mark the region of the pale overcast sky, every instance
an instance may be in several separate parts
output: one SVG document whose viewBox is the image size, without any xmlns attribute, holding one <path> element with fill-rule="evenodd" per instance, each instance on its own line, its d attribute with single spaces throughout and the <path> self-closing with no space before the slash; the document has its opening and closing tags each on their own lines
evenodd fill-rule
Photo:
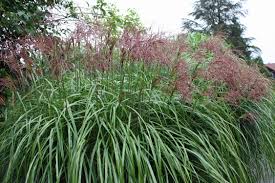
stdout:
<svg viewBox="0 0 275 183">
<path fill-rule="evenodd" d="M 193 5 L 194 0 L 105 0 L 114 4 L 123 12 L 130 8 L 135 9 L 140 16 L 143 23 L 147 26 L 151 26 L 154 30 L 167 31 L 165 32 L 175 33 L 180 32 L 181 28 L 182 18 L 187 18 L 189 13 L 192 11 Z M 275 0 L 247 0 L 243 7 L 248 10 L 248 15 L 242 19 L 242 23 L 247 26 L 246 37 L 254 37 L 256 40 L 252 43 L 262 49 L 262 56 L 265 63 L 271 62 L 275 63 L 275 25 L 272 18 L 275 18 L 275 9 L 274 11 L 275 4 Z M 74 0 L 82 7 L 87 7 L 86 1 L 90 3 L 91 5 L 95 3 L 95 0 Z"/>
</svg>

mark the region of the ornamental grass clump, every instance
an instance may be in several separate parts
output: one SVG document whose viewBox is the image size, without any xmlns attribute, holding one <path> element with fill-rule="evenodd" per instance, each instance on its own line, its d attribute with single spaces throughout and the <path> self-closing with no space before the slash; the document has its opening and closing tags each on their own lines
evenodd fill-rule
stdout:
<svg viewBox="0 0 275 183">
<path fill-rule="evenodd" d="M 266 171 L 274 172 L 275 118 L 273 114 L 275 104 L 274 95 L 269 89 L 269 81 L 261 75 L 257 69 L 248 66 L 231 53 L 228 48 L 222 46 L 221 39 L 202 36 L 198 43 L 190 45 L 184 36 L 172 37 L 137 30 L 126 29 L 120 34 L 113 36 L 108 28 L 97 24 L 93 25 L 79 24 L 71 38 L 64 40 L 53 37 L 40 37 L 29 39 L 28 47 L 32 61 L 30 83 L 28 90 L 13 93 L 14 100 L 8 105 L 0 122 L 0 182 L 69 182 L 73 183 L 88 182 L 256 182 L 266 176 Z M 10 86 L 0 80 L 2 85 Z M 43 71 L 38 73 L 39 68 Z"/>
</svg>

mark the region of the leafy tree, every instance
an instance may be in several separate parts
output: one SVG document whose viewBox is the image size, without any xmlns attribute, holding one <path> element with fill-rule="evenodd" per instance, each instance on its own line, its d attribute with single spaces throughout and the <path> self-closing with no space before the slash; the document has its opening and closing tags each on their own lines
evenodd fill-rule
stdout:
<svg viewBox="0 0 275 183">
<path fill-rule="evenodd" d="M 228 43 L 232 46 L 233 50 L 234 53 L 248 60 L 251 60 L 252 58 L 253 53 L 260 55 L 261 51 L 259 48 L 251 44 L 252 40 L 254 40 L 255 39 L 250 37 L 248 38 L 243 36 L 246 29 L 246 28 L 244 25 L 240 24 L 238 20 L 233 18 L 232 23 L 233 24 L 225 25 L 225 29 L 222 31 L 225 33 L 227 40 Z"/>
<path fill-rule="evenodd" d="M 31 34 L 38 33 L 46 32 L 47 28 L 52 25 L 46 22 L 45 21 L 47 16 L 49 16 L 49 8 L 53 8 L 55 6 L 63 7 L 68 8 L 72 8 L 72 2 L 65 0 L 38 0 L 34 1 L 26 0 L 1 0 L 0 3 L 0 38 L 1 42 L 6 40 L 15 39 L 19 37 Z"/>
<path fill-rule="evenodd" d="M 235 23 L 236 19 L 240 16 L 244 16 L 246 12 L 242 10 L 242 4 L 241 2 L 235 3 L 230 0 L 197 0 L 194 5 L 194 11 L 189 15 L 193 17 L 194 17 L 194 21 L 190 20 L 188 20 L 184 21 L 184 28 L 186 28 L 190 30 L 197 30 L 209 33 L 215 33 L 224 30 L 226 25 L 231 25 L 229 24 Z M 199 21 L 201 22 L 196 22 Z"/>
<path fill-rule="evenodd" d="M 97 0 L 97 1 L 96 5 L 92 7 L 92 17 L 88 17 L 88 21 L 92 21 L 94 19 L 101 22 L 102 23 L 107 27 L 110 29 L 112 36 L 118 36 L 120 35 L 122 30 L 129 28 L 137 27 L 141 28 L 143 27 L 139 16 L 136 11 L 132 9 L 127 9 L 129 10 L 125 13 L 127 14 L 122 14 L 117 7 L 113 4 L 109 4 L 104 1 L 106 0 Z"/>
<path fill-rule="evenodd" d="M 237 54 L 241 57 L 248 59 L 251 59 L 252 55 L 252 52 L 260 52 L 259 48 L 255 47 L 250 44 L 253 39 L 251 38 L 245 38 L 243 35 L 245 30 L 245 26 L 240 23 L 240 17 L 245 16 L 246 12 L 242 7 L 243 0 L 239 1 L 240 2 L 235 2 L 231 0 L 198 0 L 195 2 L 194 11 L 190 15 L 195 19 L 193 20 L 185 19 L 183 22 L 183 28 L 192 31 L 197 31 L 207 33 L 212 35 L 220 33 L 223 33 L 228 43 L 231 45 L 235 52 Z"/>
</svg>

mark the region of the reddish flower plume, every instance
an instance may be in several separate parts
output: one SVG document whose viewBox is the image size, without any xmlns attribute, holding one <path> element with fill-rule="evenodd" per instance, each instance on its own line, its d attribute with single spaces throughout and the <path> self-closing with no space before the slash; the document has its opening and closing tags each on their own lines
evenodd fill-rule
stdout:
<svg viewBox="0 0 275 183">
<path fill-rule="evenodd" d="M 192 97 L 192 94 L 191 81 L 190 77 L 188 73 L 188 68 L 186 62 L 182 61 L 181 61 L 176 65 L 177 75 L 178 77 L 176 81 L 176 88 L 180 93 L 183 98 L 188 101 L 190 101 Z"/>
<path fill-rule="evenodd" d="M 174 61 L 179 55 L 181 53 L 185 51 L 187 47 L 185 43 L 182 39 L 174 40 L 167 37 L 160 33 L 157 34 L 153 33 L 148 33 L 144 31 L 138 30 L 125 30 L 122 35 L 120 41 L 120 48 L 122 53 L 126 56 L 128 60 L 134 60 L 143 61 L 147 63 L 159 63 L 167 65 L 171 65 Z"/>
<path fill-rule="evenodd" d="M 228 91 L 224 96 L 226 100 L 233 104 L 237 104 L 243 99 L 247 99 L 257 101 L 259 100 L 268 93 L 269 86 L 269 82 L 257 69 L 250 67 L 245 63 L 234 56 L 230 54 L 225 54 L 222 56 L 216 57 L 209 65 L 205 75 L 207 80 L 212 80 L 218 85 L 223 82 L 226 86 Z"/>
</svg>

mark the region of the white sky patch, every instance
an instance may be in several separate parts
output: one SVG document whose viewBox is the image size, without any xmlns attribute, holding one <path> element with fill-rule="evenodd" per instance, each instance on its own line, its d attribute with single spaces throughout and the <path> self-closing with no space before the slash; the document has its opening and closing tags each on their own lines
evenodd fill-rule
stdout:
<svg viewBox="0 0 275 183">
<path fill-rule="evenodd" d="M 140 16 L 142 21 L 146 26 L 151 27 L 155 31 L 164 31 L 170 33 L 177 33 L 181 31 L 182 22 L 182 18 L 188 18 L 188 14 L 193 11 L 193 4 L 196 0 L 108 0 L 106 1 L 115 4 L 123 12 L 130 8 L 135 9 Z M 248 15 L 242 19 L 242 23 L 247 27 L 246 36 L 255 38 L 253 44 L 259 47 L 262 51 L 262 56 L 265 63 L 275 63 L 275 25 L 272 19 L 275 18 L 275 9 L 274 11 L 275 4 L 275 0 L 247 0 L 243 7 L 248 10 Z M 86 1 L 91 5 L 95 4 L 96 0 L 74 0 L 79 6 L 83 7 L 87 7 Z"/>
<path fill-rule="evenodd" d="M 254 44 L 259 47 L 262 51 L 262 56 L 264 60 L 265 63 L 275 63 L 275 23 L 274 25 L 275 11 L 274 9 L 275 5 L 275 1 L 273 0 L 248 0 L 245 6 L 248 10 L 248 14 L 244 20 L 242 21 L 247 27 L 246 35 L 249 37 L 254 37 L 255 39 Z"/>
</svg>

